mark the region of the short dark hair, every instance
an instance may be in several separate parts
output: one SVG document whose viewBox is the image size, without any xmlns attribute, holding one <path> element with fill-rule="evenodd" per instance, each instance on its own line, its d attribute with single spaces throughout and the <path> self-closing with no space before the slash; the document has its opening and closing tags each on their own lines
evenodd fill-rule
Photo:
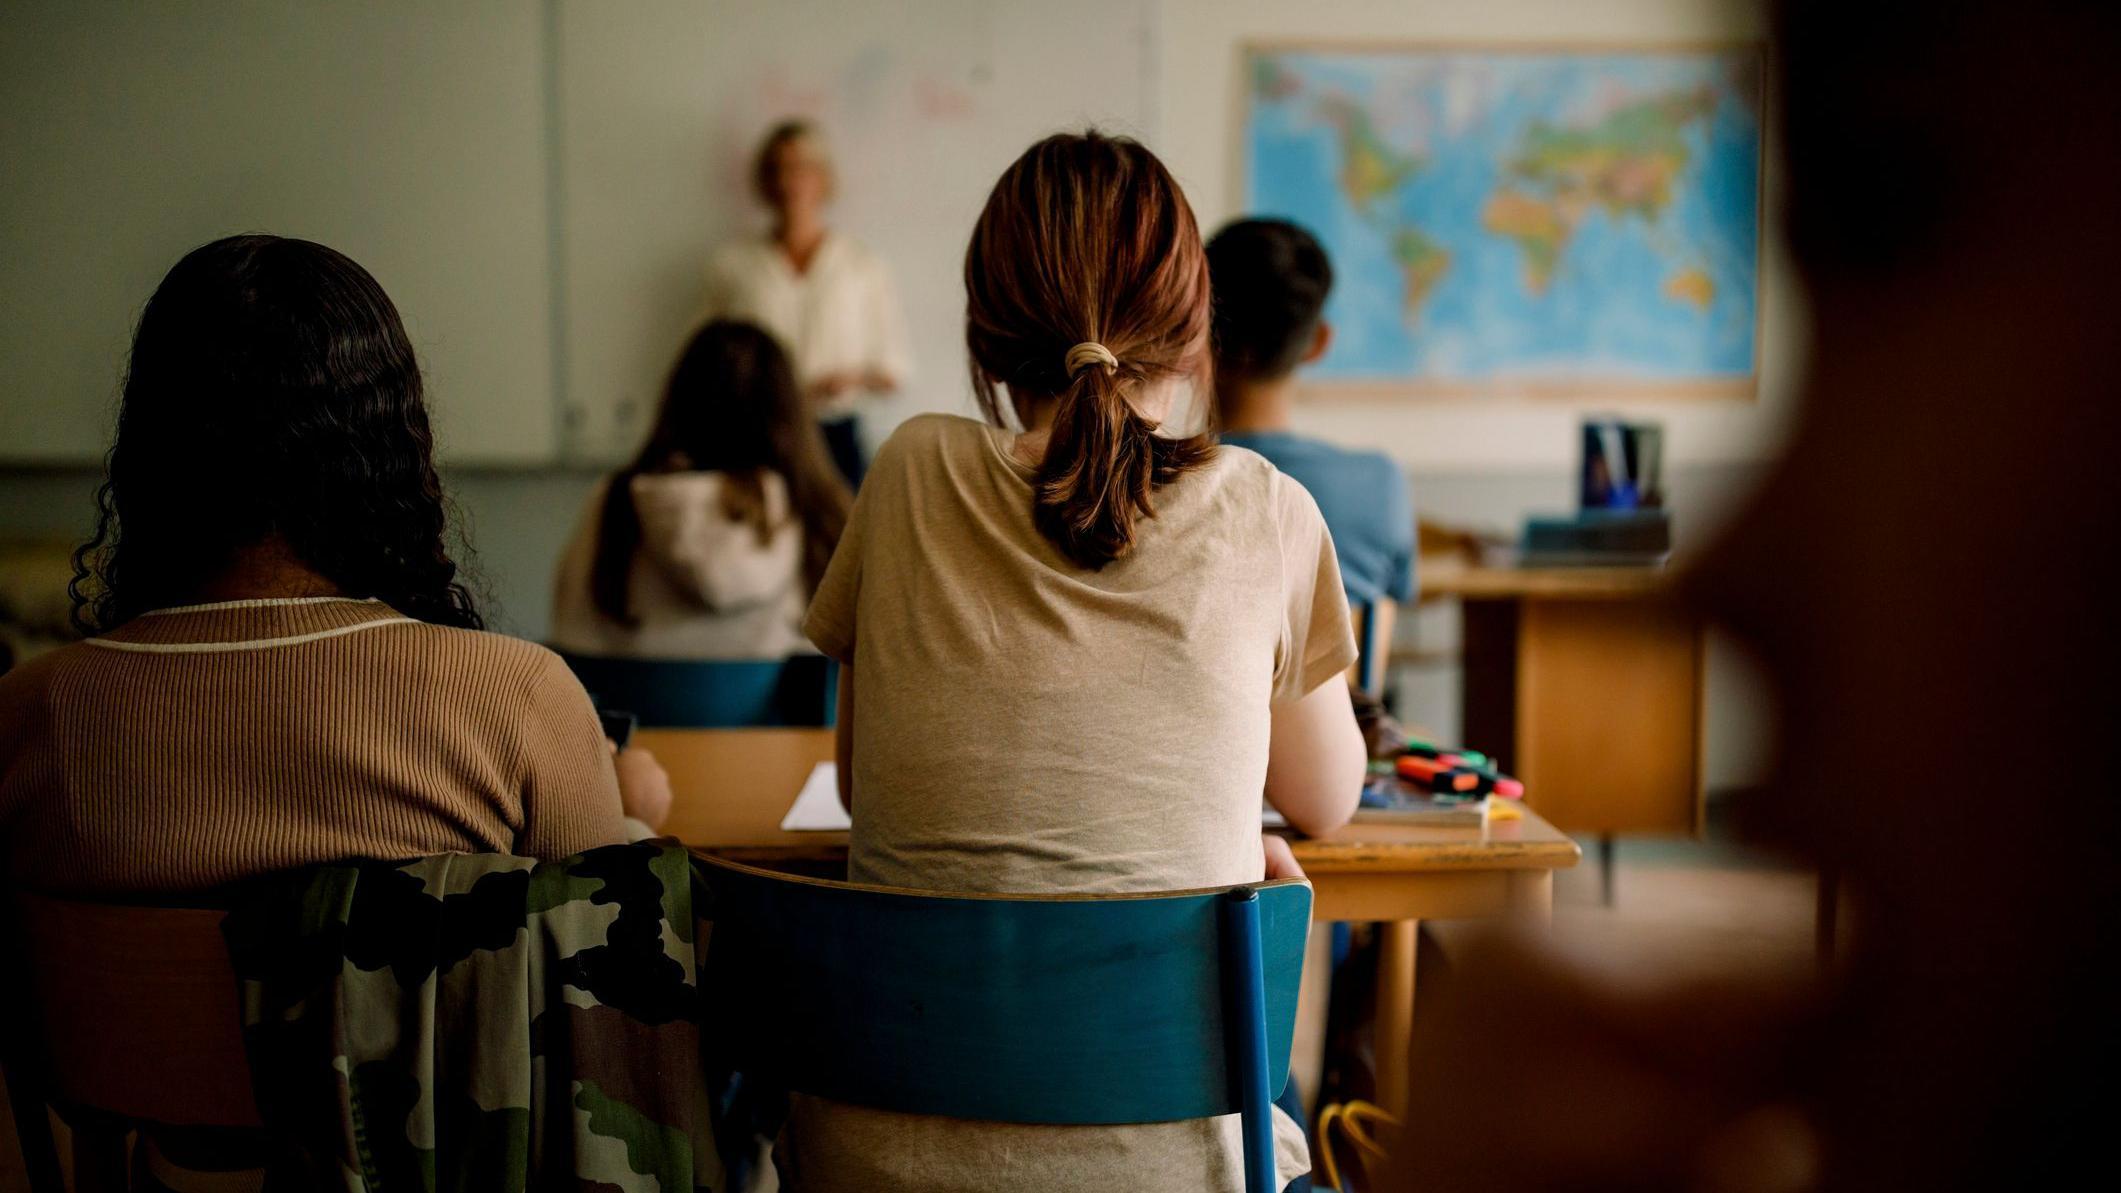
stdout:
<svg viewBox="0 0 2121 1193">
<path fill-rule="evenodd" d="M 1333 282 L 1331 263 L 1319 242 L 1299 225 L 1280 219 L 1244 219 L 1226 225 L 1206 245 L 1213 299 L 1214 364 L 1218 374 L 1241 379 L 1270 380 L 1290 374 L 1308 349 Z"/>
</svg>

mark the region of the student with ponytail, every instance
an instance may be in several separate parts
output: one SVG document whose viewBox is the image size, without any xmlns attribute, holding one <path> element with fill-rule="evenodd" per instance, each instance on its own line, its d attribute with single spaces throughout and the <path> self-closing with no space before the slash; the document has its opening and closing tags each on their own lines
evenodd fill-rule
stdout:
<svg viewBox="0 0 2121 1193">
<path fill-rule="evenodd" d="M 998 181 L 974 230 L 965 265 L 972 380 L 987 422 L 936 414 L 910 420 L 881 447 L 804 624 L 813 642 L 842 663 L 839 774 L 853 814 L 851 878 L 909 888 L 1016 893 L 1141 892 L 1239 883 L 1296 872 L 1283 842 L 1259 836 L 1261 795 L 1302 832 L 1330 831 L 1352 814 L 1366 760 L 1341 674 L 1356 656 L 1337 561 L 1315 502 L 1255 453 L 1165 431 L 1180 400 L 1207 379 L 1209 274 L 1193 213 L 1163 164 L 1134 141 L 1093 134 L 1053 136 L 1031 147 Z M 1103 1190 L 1140 1184 L 1231 1191 L 1242 1187 L 1235 1119 L 1104 1127 L 1030 1127 L 912 1117 L 798 1097 L 778 1156 L 788 1188 Z M 1309 1167 L 1300 1127 L 1278 1115 L 1277 1148 L 1285 1182 Z"/>
</svg>

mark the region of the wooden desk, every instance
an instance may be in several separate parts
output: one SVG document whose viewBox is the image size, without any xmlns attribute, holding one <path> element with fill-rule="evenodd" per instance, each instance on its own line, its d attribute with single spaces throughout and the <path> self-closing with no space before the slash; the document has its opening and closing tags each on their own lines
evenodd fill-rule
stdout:
<svg viewBox="0 0 2121 1193">
<path fill-rule="evenodd" d="M 1414 1010 L 1419 920 L 1517 916 L 1544 926 L 1550 919 L 1554 871 L 1576 865 L 1581 853 L 1575 843 L 1533 812 L 1519 820 L 1497 820 L 1484 829 L 1351 824 L 1321 838 L 1291 837 L 1292 852 L 1314 886 L 1314 918 L 1321 921 L 1378 922 L 1379 938 L 1375 1038 L 1378 1104 L 1396 1115 L 1406 1110 L 1409 1075 L 1406 1065 Z"/>
<path fill-rule="evenodd" d="M 778 826 L 816 763 L 835 758 L 834 732 L 830 729 L 783 728 L 731 730 L 640 729 L 631 742 L 652 752 L 669 774 L 675 798 L 664 832 L 690 845 L 735 860 L 762 863 L 846 860 L 847 833 L 785 832 Z"/>
<path fill-rule="evenodd" d="M 1669 568 L 1485 568 L 1473 567 L 1423 575 L 1423 595 L 1457 596 L 1463 603 L 1462 741 L 1497 755 L 1503 767 L 1526 782 L 1527 801 L 1551 822 L 1570 833 L 1699 832 L 1703 816 L 1704 627 L 1672 600 Z"/>
<path fill-rule="evenodd" d="M 1519 821 L 1496 821 L 1487 830 L 1351 825 L 1320 839 L 1292 838 L 1292 850 L 1313 883 L 1315 919 L 1382 923 L 1377 1034 L 1379 1058 L 1404 1058 L 1411 1036 L 1418 920 L 1520 915 L 1544 924 L 1550 913 L 1553 871 L 1577 864 L 1578 846 L 1535 814 Z M 665 831 L 696 849 L 758 865 L 845 865 L 847 833 L 783 832 L 778 825 L 814 764 L 834 757 L 831 730 L 771 729 L 766 730 L 641 730 L 633 740 L 656 754 L 670 775 L 676 799 Z M 1406 1071 L 1401 1063 L 1379 1064 L 1380 1100 L 1395 1112 L 1406 1107 Z"/>
</svg>

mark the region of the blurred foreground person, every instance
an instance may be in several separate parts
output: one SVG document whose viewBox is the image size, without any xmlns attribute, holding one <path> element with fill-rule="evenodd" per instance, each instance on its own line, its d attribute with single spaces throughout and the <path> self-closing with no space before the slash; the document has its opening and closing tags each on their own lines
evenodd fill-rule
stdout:
<svg viewBox="0 0 2121 1193">
<path fill-rule="evenodd" d="M 1814 2 L 1784 5 L 1777 65 L 1788 149 L 1788 236 L 1811 301 L 1812 345 L 1801 420 L 1783 463 L 1691 585 L 1704 610 L 1751 645 L 1773 682 L 1781 708 L 1781 780 L 1744 813 L 1753 836 L 1844 875 L 1856 913 L 1851 949 L 1826 990 L 1795 994 L 1757 989 L 1618 995 L 1537 957 L 1498 951 L 1459 967 L 1443 996 L 1425 1001 L 1398 1186 L 1407 1189 L 1937 1190 L 2059 1187 L 2103 1149 L 2110 1102 L 2090 1095 L 2116 1071 L 2121 817 L 2101 758 L 2116 720 L 2117 631 L 2109 606 L 2112 544 L 2119 538 L 2115 388 L 2121 373 L 2121 88 L 2111 65 L 2121 48 L 2121 8 L 2073 3 L 1928 5 L 1917 22 L 1889 9 Z"/>
</svg>

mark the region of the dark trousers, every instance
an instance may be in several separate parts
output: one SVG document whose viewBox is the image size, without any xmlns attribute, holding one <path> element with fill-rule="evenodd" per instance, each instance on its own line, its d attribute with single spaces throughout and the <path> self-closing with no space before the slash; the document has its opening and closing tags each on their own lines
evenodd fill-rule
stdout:
<svg viewBox="0 0 2121 1193">
<path fill-rule="evenodd" d="M 858 490 L 866 470 L 859 432 L 859 417 L 855 415 L 820 420 L 820 428 L 833 461 L 847 481 L 851 490 Z"/>
</svg>

